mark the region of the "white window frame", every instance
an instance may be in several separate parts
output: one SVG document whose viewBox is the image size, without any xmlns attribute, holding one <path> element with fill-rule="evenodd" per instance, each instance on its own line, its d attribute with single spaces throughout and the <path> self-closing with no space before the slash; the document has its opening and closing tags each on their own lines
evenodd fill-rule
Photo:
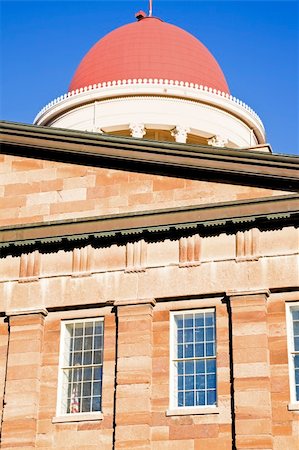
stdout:
<svg viewBox="0 0 299 450">
<path fill-rule="evenodd" d="M 286 312 L 287 334 L 288 356 L 289 375 L 290 393 L 290 401 L 289 408 L 290 410 L 295 409 L 299 409 L 299 399 L 296 401 L 295 379 L 294 360 L 293 354 L 294 356 L 295 351 L 294 348 L 294 336 L 293 327 L 292 310 L 299 310 L 299 302 L 291 302 L 286 304 Z M 299 352 L 295 353 L 298 353 L 299 356 Z"/>
<path fill-rule="evenodd" d="M 170 311 L 170 368 L 169 372 L 170 376 L 169 383 L 169 408 L 166 413 L 167 416 L 177 415 L 192 414 L 218 413 L 219 411 L 218 405 L 217 380 L 217 337 L 216 308 L 199 308 L 201 309 L 183 310 Z M 216 405 L 204 405 L 182 406 L 177 406 L 176 396 L 177 394 L 177 389 L 175 385 L 175 371 L 174 367 L 175 353 L 175 348 L 177 341 L 175 318 L 177 315 L 209 313 L 209 312 L 213 312 L 215 316 L 215 349 L 216 371 Z"/>
<path fill-rule="evenodd" d="M 102 411 L 81 412 L 77 413 L 66 413 L 62 411 L 63 399 L 63 369 L 64 365 L 63 362 L 65 347 L 66 328 L 68 324 L 84 323 L 89 322 L 93 322 L 98 321 L 103 322 L 103 333 L 104 331 L 104 317 L 90 317 L 90 318 L 63 320 L 61 321 L 60 334 L 59 364 L 58 371 L 57 403 L 56 404 L 56 418 L 54 418 L 53 422 L 60 422 L 60 418 L 67 418 L 72 421 L 82 417 L 84 419 L 89 417 L 93 417 L 98 418 L 102 417 Z M 102 380 L 102 393 L 103 391 L 103 378 Z M 103 342 L 103 352 L 104 350 L 104 340 Z M 102 401 L 101 406 L 102 408 Z"/>
</svg>

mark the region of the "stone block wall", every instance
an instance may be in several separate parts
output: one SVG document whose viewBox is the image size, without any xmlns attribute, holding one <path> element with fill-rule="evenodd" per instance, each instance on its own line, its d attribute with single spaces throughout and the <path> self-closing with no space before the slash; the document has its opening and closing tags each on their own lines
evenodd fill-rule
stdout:
<svg viewBox="0 0 299 450">
<path fill-rule="evenodd" d="M 0 259 L 0 382 L 1 448 L 26 450 L 34 448 L 61 449 L 74 447 L 78 450 L 98 449 L 107 450 L 135 449 L 152 450 L 224 450 L 231 449 L 298 450 L 299 434 L 298 410 L 289 409 L 290 395 L 285 303 L 298 301 L 298 229 L 290 226 L 281 229 L 265 231 L 256 229 L 213 235 L 185 234 L 179 238 L 142 239 L 137 236 L 122 242 L 95 247 L 90 244 L 46 251 L 25 249 Z M 285 193 L 272 190 L 103 169 L 6 156 L 0 156 L 0 226 L 155 209 L 281 195 Z M 217 340 L 217 381 L 218 401 L 217 410 L 194 414 L 180 414 L 169 410 L 170 346 L 170 312 L 175 311 L 215 307 Z M 73 421 L 57 417 L 56 408 L 61 320 L 104 317 L 103 417 L 90 420 Z"/>
<path fill-rule="evenodd" d="M 298 293 L 281 293 L 268 295 L 267 291 L 228 293 L 228 297 L 207 296 L 199 298 L 145 299 L 117 300 L 113 306 L 95 306 L 88 308 L 55 308 L 48 311 L 38 311 L 10 316 L 8 358 L 6 362 L 8 323 L 2 325 L 2 361 L 7 370 L 2 376 L 1 393 L 5 393 L 1 448 L 36 448 L 59 449 L 75 447 L 80 450 L 101 448 L 105 450 L 120 449 L 184 450 L 217 449 L 246 449 L 297 450 L 299 434 L 298 420 L 299 410 L 288 410 L 290 402 L 287 351 L 285 303 L 296 301 Z M 216 310 L 217 356 L 217 411 L 192 414 L 183 414 L 169 410 L 170 322 L 170 311 L 211 308 Z M 103 418 L 94 420 L 70 421 L 56 417 L 57 387 L 61 320 L 104 317 Z"/>
<path fill-rule="evenodd" d="M 137 173 L 132 173 L 119 170 L 106 169 L 44 161 L 35 159 L 1 155 L 0 160 L 0 226 L 7 225 L 30 223 L 81 217 L 89 217 L 133 211 L 137 211 L 184 206 L 198 204 L 239 200 L 276 195 L 284 195 L 284 192 L 247 186 L 236 186 L 218 183 Z"/>
</svg>

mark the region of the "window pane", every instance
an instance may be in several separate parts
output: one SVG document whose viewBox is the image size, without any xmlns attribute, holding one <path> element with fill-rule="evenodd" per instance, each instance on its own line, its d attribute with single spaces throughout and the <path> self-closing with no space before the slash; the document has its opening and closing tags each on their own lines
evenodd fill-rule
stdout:
<svg viewBox="0 0 299 450">
<path fill-rule="evenodd" d="M 215 390 L 216 386 L 216 377 L 213 373 L 213 375 L 207 375 L 207 388 L 214 388 Z"/>
<path fill-rule="evenodd" d="M 178 333 L 178 343 L 183 343 L 183 330 L 179 330 Z"/>
<path fill-rule="evenodd" d="M 195 317 L 195 326 L 198 327 L 203 327 L 204 325 L 204 315 L 202 314 L 196 314 Z"/>
<path fill-rule="evenodd" d="M 91 383 L 89 382 L 84 382 L 83 385 L 83 396 L 90 396 L 91 394 Z"/>
<path fill-rule="evenodd" d="M 189 342 L 187 343 L 193 342 L 194 338 L 193 340 L 193 329 L 186 329 L 184 334 L 184 338 L 186 343 Z"/>
<path fill-rule="evenodd" d="M 86 338 L 85 336 L 84 343 L 84 350 L 91 350 L 92 348 L 92 343 L 93 339 L 92 336 L 87 336 Z"/>
<path fill-rule="evenodd" d="M 206 313 L 205 316 L 205 325 L 208 326 L 214 325 L 214 313 Z"/>
<path fill-rule="evenodd" d="M 192 361 L 189 361 L 185 362 L 185 373 L 188 374 L 193 374 L 194 372 L 194 362 Z"/>
<path fill-rule="evenodd" d="M 184 357 L 186 358 L 190 358 L 194 357 L 194 348 L 193 344 L 186 344 L 184 347 L 185 354 Z"/>
<path fill-rule="evenodd" d="M 203 342 L 204 338 L 204 328 L 196 328 L 195 331 L 195 341 L 198 342 Z"/>
<path fill-rule="evenodd" d="M 205 405 L 205 391 L 197 391 L 196 394 L 196 404 L 197 406 L 201 406 Z"/>
<path fill-rule="evenodd" d="M 207 393 L 207 404 L 210 405 L 215 405 L 216 403 L 216 390 L 208 390 Z"/>
<path fill-rule="evenodd" d="M 206 340 L 209 341 L 213 341 L 214 339 L 214 329 L 212 327 L 208 327 L 207 329 L 206 327 Z"/>
<path fill-rule="evenodd" d="M 95 336 L 94 339 L 94 348 L 97 349 L 101 349 L 103 345 L 103 340 L 102 336 Z"/>
<path fill-rule="evenodd" d="M 101 364 L 102 362 L 102 352 L 98 350 L 93 352 L 93 364 Z"/>
<path fill-rule="evenodd" d="M 76 369 L 72 369 L 71 371 L 73 375 L 73 382 L 76 383 L 77 383 L 82 380 L 82 368 L 74 368 Z"/>
<path fill-rule="evenodd" d="M 178 376 L 178 390 L 183 390 L 184 388 L 184 377 L 182 376 Z"/>
<path fill-rule="evenodd" d="M 91 399 L 89 398 L 83 398 L 82 401 L 82 412 L 90 412 L 91 408 Z"/>
<path fill-rule="evenodd" d="M 193 390 L 194 388 L 194 376 L 186 376 L 185 379 L 185 390 Z"/>
<path fill-rule="evenodd" d="M 203 375 L 198 375 L 196 378 L 196 389 L 204 389 L 206 388 L 205 383 L 205 376 Z"/>
<path fill-rule="evenodd" d="M 69 353 L 64 359 L 63 366 L 70 366 L 74 365 L 74 361 L 73 363 L 74 358 L 74 354 L 73 352 L 69 352 Z M 68 355 L 68 360 L 67 358 Z"/>
<path fill-rule="evenodd" d="M 83 340 L 81 337 L 79 337 L 75 339 L 74 342 L 74 350 L 77 351 L 82 350 Z"/>
<path fill-rule="evenodd" d="M 206 361 L 206 367 L 207 373 L 215 373 L 216 371 L 216 361 L 215 359 L 211 359 Z"/>
<path fill-rule="evenodd" d="M 103 333 L 103 323 L 102 321 L 100 322 L 96 322 L 95 325 L 95 334 L 99 334 L 102 335 Z"/>
<path fill-rule="evenodd" d="M 293 310 L 292 311 L 292 316 L 294 321 L 297 320 L 299 320 L 299 309 L 295 309 Z"/>
<path fill-rule="evenodd" d="M 193 315 L 189 314 L 186 314 L 184 317 L 184 327 L 187 328 L 192 328 L 193 326 Z"/>
<path fill-rule="evenodd" d="M 194 406 L 194 393 L 193 391 L 191 392 L 185 392 L 185 406 Z"/>
<path fill-rule="evenodd" d="M 93 323 L 87 323 L 89 322 L 85 323 L 85 336 L 89 336 L 95 334 L 93 333 L 94 327 Z"/>
<path fill-rule="evenodd" d="M 83 380 L 85 381 L 89 380 L 88 381 L 92 379 L 92 368 L 90 367 L 86 368 L 85 367 L 83 374 Z"/>
<path fill-rule="evenodd" d="M 203 357 L 204 355 L 204 344 L 195 344 L 195 356 L 198 357 Z"/>
<path fill-rule="evenodd" d="M 94 396 L 96 395 L 97 396 L 101 395 L 102 385 L 102 383 L 98 381 L 95 383 L 93 383 L 92 394 Z"/>
<path fill-rule="evenodd" d="M 183 317 L 181 314 L 180 316 L 176 316 L 175 318 L 176 326 L 177 324 L 177 329 L 179 329 L 183 328 Z"/>
<path fill-rule="evenodd" d="M 203 360 L 198 360 L 200 361 L 196 361 L 196 373 L 200 374 L 205 373 L 205 361 Z"/>
<path fill-rule="evenodd" d="M 76 366 L 77 365 L 81 365 L 82 363 L 82 353 L 80 352 L 74 352 L 73 357 L 73 361 L 72 365 Z"/>
<path fill-rule="evenodd" d="M 295 337 L 294 340 L 294 349 L 295 351 L 299 351 L 299 337 Z"/>
<path fill-rule="evenodd" d="M 93 379 L 96 380 L 102 380 L 102 367 L 97 367 L 93 368 Z"/>
<path fill-rule="evenodd" d="M 91 364 L 92 360 L 92 352 L 91 352 L 87 351 L 89 352 L 84 352 L 83 355 L 83 363 L 84 365 L 88 365 Z"/>
<path fill-rule="evenodd" d="M 72 338 L 74 334 L 74 324 L 67 324 L 65 330 L 66 328 L 66 333 L 70 339 L 71 336 Z"/>
<path fill-rule="evenodd" d="M 183 358 L 184 355 L 183 350 L 183 345 L 178 345 L 177 348 L 178 353 L 177 356 L 179 358 Z"/>
<path fill-rule="evenodd" d="M 92 402 L 92 411 L 100 411 L 101 409 L 101 398 L 99 397 L 93 397 Z"/>
<path fill-rule="evenodd" d="M 184 363 L 182 362 L 178 362 L 177 364 L 177 368 L 178 374 L 183 374 L 184 372 Z"/>
<path fill-rule="evenodd" d="M 178 395 L 178 406 L 184 406 L 184 394 L 183 392 L 179 392 Z"/>
<path fill-rule="evenodd" d="M 299 336 L 299 321 L 294 321 L 293 325 L 294 336 Z"/>
<path fill-rule="evenodd" d="M 76 323 L 75 326 L 75 336 L 82 336 L 83 334 L 83 324 L 81 323 Z"/>
<path fill-rule="evenodd" d="M 214 356 L 215 352 L 214 351 L 214 344 L 212 343 L 207 343 L 206 346 L 206 356 Z"/>
</svg>

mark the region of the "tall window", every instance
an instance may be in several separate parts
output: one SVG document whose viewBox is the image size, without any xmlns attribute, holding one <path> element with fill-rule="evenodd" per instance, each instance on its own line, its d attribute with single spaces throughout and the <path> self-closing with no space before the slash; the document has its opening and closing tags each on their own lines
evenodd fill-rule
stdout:
<svg viewBox="0 0 299 450">
<path fill-rule="evenodd" d="M 203 406 L 216 405 L 216 342 L 215 311 L 210 309 L 196 311 L 176 312 L 172 314 L 171 323 L 171 375 L 170 386 L 171 392 L 170 396 L 172 408 Z"/>
<path fill-rule="evenodd" d="M 62 323 L 61 336 L 59 388 L 57 411 L 59 415 L 79 413 L 97 412 L 101 411 L 103 363 L 103 319 L 85 319 L 78 321 L 65 321 Z"/>
<path fill-rule="evenodd" d="M 290 379 L 291 401 L 294 403 L 299 402 L 299 302 L 287 305 L 288 331 L 288 343 L 289 357 Z"/>
</svg>

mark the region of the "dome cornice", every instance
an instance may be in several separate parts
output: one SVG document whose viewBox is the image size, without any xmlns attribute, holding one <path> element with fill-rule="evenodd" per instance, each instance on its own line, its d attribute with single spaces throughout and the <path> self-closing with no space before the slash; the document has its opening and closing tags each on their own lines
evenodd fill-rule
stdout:
<svg viewBox="0 0 299 450">
<path fill-rule="evenodd" d="M 100 102 L 109 99 L 143 95 L 164 97 L 165 99 L 170 97 L 185 100 L 192 100 L 196 102 L 207 104 L 218 109 L 223 110 L 236 117 L 247 124 L 256 134 L 259 142 L 265 142 L 265 132 L 264 127 L 260 118 L 250 107 L 240 100 L 230 94 L 204 86 L 176 80 L 150 79 L 129 79 L 127 80 L 114 80 L 87 86 L 76 90 L 71 91 L 55 99 L 45 106 L 36 116 L 34 123 L 38 125 L 50 125 L 53 120 L 58 116 L 60 116 L 69 110 L 74 109 L 87 103 L 91 103 L 96 101 Z"/>
</svg>

